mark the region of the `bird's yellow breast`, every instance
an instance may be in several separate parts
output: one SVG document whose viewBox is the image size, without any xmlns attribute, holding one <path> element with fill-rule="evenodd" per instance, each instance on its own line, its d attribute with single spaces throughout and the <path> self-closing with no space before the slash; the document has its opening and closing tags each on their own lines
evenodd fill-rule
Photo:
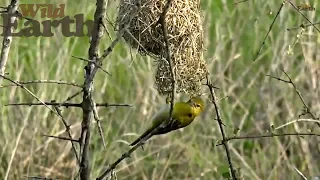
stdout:
<svg viewBox="0 0 320 180">
<path fill-rule="evenodd" d="M 174 105 L 173 114 L 173 118 L 178 121 L 181 125 L 181 127 L 183 127 L 189 125 L 194 119 L 196 115 L 195 114 L 194 108 L 189 104 L 184 102 L 179 102 Z"/>
<path fill-rule="evenodd" d="M 185 102 L 178 102 L 174 104 L 172 114 L 172 118 L 174 121 L 178 121 L 175 123 L 179 124 L 179 128 L 184 127 L 190 124 L 194 119 L 197 116 L 201 113 L 201 109 L 194 107 L 191 103 Z M 166 104 L 166 105 L 162 107 L 160 111 L 152 118 L 153 120 L 153 127 L 159 126 L 162 122 L 169 120 L 170 104 Z"/>
</svg>

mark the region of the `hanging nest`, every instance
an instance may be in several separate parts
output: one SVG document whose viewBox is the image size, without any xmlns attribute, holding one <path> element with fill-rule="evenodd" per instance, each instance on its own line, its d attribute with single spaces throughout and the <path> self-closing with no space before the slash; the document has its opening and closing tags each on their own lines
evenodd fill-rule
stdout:
<svg viewBox="0 0 320 180">
<path fill-rule="evenodd" d="M 173 64 L 173 68 L 176 81 L 176 88 L 177 92 L 184 92 L 191 96 L 200 94 L 201 84 L 200 82 L 205 78 L 208 73 L 203 57 L 203 33 L 200 10 L 200 0 L 174 0 L 166 16 L 166 23 L 168 31 L 168 39 L 170 46 L 171 59 Z M 163 10 L 167 0 L 120 0 L 119 14 L 116 20 L 118 31 L 124 30 L 123 38 L 134 48 L 138 49 L 139 53 L 143 55 L 149 55 L 155 59 L 157 63 L 157 69 L 155 75 L 155 85 L 159 93 L 163 95 L 168 94 L 172 92 L 172 81 L 169 64 L 166 59 L 167 53 L 162 31 L 161 26 L 158 22 L 160 16 Z"/>
</svg>

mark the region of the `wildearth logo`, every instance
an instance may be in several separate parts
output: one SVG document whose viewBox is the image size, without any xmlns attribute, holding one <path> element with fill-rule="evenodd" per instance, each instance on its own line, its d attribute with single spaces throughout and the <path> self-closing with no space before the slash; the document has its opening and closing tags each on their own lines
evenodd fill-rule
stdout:
<svg viewBox="0 0 320 180">
<path fill-rule="evenodd" d="M 19 4 L 20 11 L 20 15 L 17 14 L 13 15 L 6 13 L 1 14 L 3 20 L 3 24 L 4 28 L 11 27 L 13 27 L 13 33 L 11 33 L 11 36 L 27 37 L 37 37 L 41 36 L 46 37 L 51 37 L 55 35 L 52 32 L 52 28 L 56 28 L 61 27 L 61 31 L 63 36 L 67 37 L 76 36 L 76 37 L 91 36 L 93 25 L 93 20 L 88 20 L 84 21 L 84 14 L 78 14 L 74 15 L 72 19 L 68 16 L 65 16 L 65 4 L 60 4 L 57 6 L 53 4 Z M 16 16 L 17 18 L 15 22 L 11 24 L 8 24 L 8 16 Z M 17 32 L 18 25 L 18 21 L 23 19 L 27 20 L 23 24 L 21 29 Z M 39 13 L 41 18 L 45 18 L 49 20 L 44 20 L 40 22 L 34 19 Z M 88 27 L 87 28 L 87 32 L 88 33 L 84 34 L 84 26 Z M 75 24 L 72 32 L 70 25 Z M 3 31 L 0 36 L 4 36 Z"/>
<path fill-rule="evenodd" d="M 315 11 L 315 7 L 314 7 L 309 4 L 305 3 L 306 4 L 298 5 L 297 8 L 299 11 Z"/>
</svg>

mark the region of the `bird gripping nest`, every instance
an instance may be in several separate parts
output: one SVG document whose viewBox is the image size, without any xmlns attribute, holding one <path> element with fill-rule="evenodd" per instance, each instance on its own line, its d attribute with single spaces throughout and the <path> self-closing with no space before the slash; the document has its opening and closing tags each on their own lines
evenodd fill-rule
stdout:
<svg viewBox="0 0 320 180">
<path fill-rule="evenodd" d="M 200 82 L 207 76 L 208 72 L 203 57 L 203 33 L 200 10 L 200 0 L 173 0 L 165 19 L 168 31 L 168 40 L 170 45 L 169 50 L 170 48 L 173 69 L 176 82 L 177 92 L 184 92 L 191 96 L 200 95 L 201 84 Z M 155 59 L 157 63 L 157 67 L 155 75 L 155 86 L 159 93 L 163 95 L 167 95 L 172 92 L 172 78 L 169 64 L 166 59 L 167 55 L 166 46 L 161 25 L 157 23 L 162 12 L 168 0 L 121 0 L 117 20 L 118 31 L 124 30 L 123 36 L 127 43 L 138 50 L 143 55 L 149 55 Z"/>
</svg>

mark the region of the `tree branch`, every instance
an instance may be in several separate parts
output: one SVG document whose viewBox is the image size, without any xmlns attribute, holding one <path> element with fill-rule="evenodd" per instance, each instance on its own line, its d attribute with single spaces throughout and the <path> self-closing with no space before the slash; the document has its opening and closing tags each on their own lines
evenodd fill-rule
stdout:
<svg viewBox="0 0 320 180">
<path fill-rule="evenodd" d="M 69 107 L 82 107 L 82 103 L 67 103 L 51 102 L 43 102 L 47 105 L 59 106 L 63 106 L 68 108 Z M 128 104 L 117 104 L 101 103 L 97 103 L 96 106 L 99 107 L 132 107 L 132 105 Z M 4 106 L 42 106 L 45 104 L 39 103 L 9 103 Z"/>
<path fill-rule="evenodd" d="M 284 69 L 279 67 L 280 70 L 286 75 L 289 80 L 285 80 L 278 77 L 270 76 L 272 75 L 266 75 L 272 78 L 286 83 L 291 84 L 299 98 L 302 103 L 304 107 L 304 112 L 298 116 L 300 117 L 306 114 L 310 114 L 312 118 L 312 119 L 319 120 L 319 116 L 318 118 L 311 112 L 310 108 L 306 103 L 302 96 L 302 95 L 297 88 L 297 87 L 290 77 L 284 70 Z M 320 127 L 320 123 L 318 122 L 315 123 Z"/>
<path fill-rule="evenodd" d="M 167 12 L 168 12 L 173 0 L 167 0 L 167 2 L 161 15 L 158 21 L 161 25 L 164 39 L 165 43 L 166 51 L 166 59 L 168 62 L 170 69 L 172 84 L 171 100 L 170 105 L 169 118 L 168 120 L 169 122 L 172 116 L 174 101 L 176 90 L 175 81 L 176 83 L 175 78 L 174 69 L 171 57 L 170 46 L 168 38 L 168 32 L 166 22 L 165 20 Z"/>
<path fill-rule="evenodd" d="M 92 106 L 91 108 L 93 85 L 93 79 L 96 73 L 99 66 L 101 66 L 101 62 L 98 61 L 98 49 L 101 37 L 103 33 L 103 28 L 102 24 L 106 14 L 106 0 L 96 0 L 96 10 L 94 16 L 94 21 L 90 45 L 88 53 L 88 59 L 93 62 L 89 62 L 85 68 L 85 78 L 83 90 L 83 103 L 82 101 L 83 118 L 81 126 L 81 132 L 79 142 L 80 140 L 80 151 L 81 157 L 80 170 L 79 174 L 81 180 L 89 180 L 91 172 L 90 165 L 90 145 L 91 131 L 90 129 L 92 117 Z"/>
<path fill-rule="evenodd" d="M 262 135 L 251 135 L 241 136 L 227 137 L 220 143 L 215 146 L 218 146 L 223 145 L 223 141 L 227 142 L 233 140 L 242 140 L 251 139 L 268 138 L 276 137 L 287 136 L 320 136 L 320 134 L 310 133 L 285 133 L 281 134 L 271 133 L 270 134 Z"/>
<path fill-rule="evenodd" d="M 230 171 L 231 171 L 231 175 L 233 180 L 237 180 L 236 173 L 233 166 L 231 159 L 230 151 L 228 145 L 227 140 L 226 142 L 227 137 L 224 131 L 223 126 L 223 125 L 219 109 L 217 103 L 217 98 L 216 98 L 213 86 L 209 81 L 208 76 L 207 78 L 207 85 L 209 89 L 211 96 L 213 105 L 214 105 L 216 113 L 216 118 L 218 122 L 220 130 L 222 137 L 222 143 L 224 147 L 226 154 L 229 165 Z"/>
<path fill-rule="evenodd" d="M 12 41 L 12 37 L 11 35 L 13 31 L 12 26 L 16 20 L 16 16 L 12 15 L 15 14 L 17 12 L 18 8 L 18 0 L 11 0 L 11 2 L 6 11 L 8 15 L 8 19 L 5 21 L 3 22 L 8 22 L 8 24 L 3 26 L 4 30 L 4 35 L 3 39 L 1 52 L 0 57 L 0 86 L 2 83 L 2 79 L 1 77 L 5 75 L 5 70 L 8 59 L 10 48 Z"/>
<path fill-rule="evenodd" d="M 41 83 L 41 84 L 45 83 L 56 84 L 61 84 L 77 87 L 81 87 L 82 89 L 82 86 L 75 83 L 68 82 L 64 81 L 54 80 L 34 80 L 30 81 L 14 81 L 20 84 L 36 84 Z M 16 84 L 12 84 L 10 85 L 6 85 L 0 86 L 0 88 L 10 87 L 17 86 Z"/>
<path fill-rule="evenodd" d="M 320 34 L 320 30 L 315 26 L 315 24 L 310 21 L 308 17 L 301 12 L 291 1 L 292 0 L 286 0 L 294 9 L 308 21 Z"/>
</svg>

